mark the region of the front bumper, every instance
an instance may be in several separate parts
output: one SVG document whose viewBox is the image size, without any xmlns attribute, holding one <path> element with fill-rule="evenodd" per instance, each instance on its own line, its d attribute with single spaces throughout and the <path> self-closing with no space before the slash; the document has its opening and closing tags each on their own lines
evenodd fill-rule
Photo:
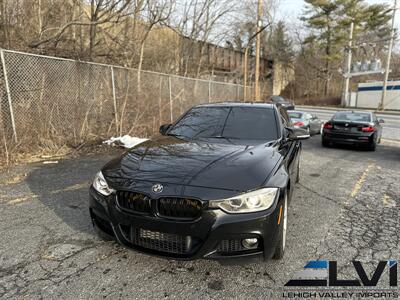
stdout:
<svg viewBox="0 0 400 300">
<path fill-rule="evenodd" d="M 143 216 L 125 212 L 118 207 L 115 200 L 115 196 L 104 197 L 91 188 L 90 193 L 90 214 L 95 228 L 103 233 L 113 237 L 121 244 L 132 249 L 149 254 L 177 259 L 190 260 L 203 258 L 208 259 L 244 259 L 261 258 L 265 260 L 271 258 L 274 254 L 278 239 L 279 226 L 277 221 L 279 216 L 280 197 L 270 209 L 262 212 L 243 214 L 228 214 L 218 209 L 205 209 L 198 219 L 190 221 L 182 221 L 167 219 L 156 216 Z M 242 246 L 241 241 L 248 238 L 257 238 L 259 242 L 256 249 L 246 249 Z M 176 251 L 180 246 L 183 242 L 185 251 Z M 148 238 L 144 240 L 138 240 L 138 235 L 141 239 L 143 234 Z"/>
<path fill-rule="evenodd" d="M 351 133 L 341 133 L 329 131 L 325 129 L 323 132 L 322 137 L 323 141 L 327 142 L 338 143 L 336 144 L 358 145 L 362 146 L 364 145 L 368 145 L 374 142 L 374 133 L 361 133 L 357 134 Z"/>
</svg>

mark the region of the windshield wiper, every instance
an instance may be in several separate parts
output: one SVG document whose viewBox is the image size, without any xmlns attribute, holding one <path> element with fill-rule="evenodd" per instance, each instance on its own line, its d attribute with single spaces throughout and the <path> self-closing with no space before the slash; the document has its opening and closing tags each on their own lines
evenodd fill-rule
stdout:
<svg viewBox="0 0 400 300">
<path fill-rule="evenodd" d="M 216 136 L 212 136 L 208 138 L 224 139 L 237 139 L 235 140 L 241 139 L 237 137 L 233 137 L 225 136 L 218 135 Z"/>
<path fill-rule="evenodd" d="M 171 136 L 182 139 L 187 137 L 184 136 L 179 134 L 168 133 L 165 135 L 170 136 Z"/>
</svg>

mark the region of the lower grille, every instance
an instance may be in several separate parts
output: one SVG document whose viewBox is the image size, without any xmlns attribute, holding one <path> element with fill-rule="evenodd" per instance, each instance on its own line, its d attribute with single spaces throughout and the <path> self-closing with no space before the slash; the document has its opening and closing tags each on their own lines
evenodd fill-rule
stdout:
<svg viewBox="0 0 400 300">
<path fill-rule="evenodd" d="M 155 250 L 162 252 L 172 253 L 177 254 L 187 254 L 191 250 L 192 246 L 192 238 L 189 236 L 182 236 L 174 234 L 153 231 L 138 228 L 134 229 L 133 228 L 132 244 L 145 248 Z"/>
<path fill-rule="evenodd" d="M 222 240 L 219 245 L 217 249 L 217 252 L 222 253 L 229 253 L 247 250 L 247 249 L 242 246 L 241 240 Z"/>
</svg>

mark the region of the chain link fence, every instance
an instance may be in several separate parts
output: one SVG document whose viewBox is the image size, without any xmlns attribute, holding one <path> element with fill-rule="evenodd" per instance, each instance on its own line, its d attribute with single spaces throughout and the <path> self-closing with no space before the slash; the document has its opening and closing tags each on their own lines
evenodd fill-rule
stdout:
<svg viewBox="0 0 400 300">
<path fill-rule="evenodd" d="M 228 101 L 242 101 L 244 93 L 242 85 L 182 77 L 178 76 L 120 67 L 24 53 L 6 50 L 1 50 L 0 91 L 0 137 L 3 137 L 3 147 L 12 144 L 38 146 L 50 143 L 57 145 L 78 145 L 92 138 L 104 138 L 114 135 L 128 134 L 142 136 L 149 136 L 158 130 L 160 124 L 169 123 L 193 105 L 207 102 Z M 247 95 L 252 93 L 251 88 L 248 87 Z"/>
</svg>

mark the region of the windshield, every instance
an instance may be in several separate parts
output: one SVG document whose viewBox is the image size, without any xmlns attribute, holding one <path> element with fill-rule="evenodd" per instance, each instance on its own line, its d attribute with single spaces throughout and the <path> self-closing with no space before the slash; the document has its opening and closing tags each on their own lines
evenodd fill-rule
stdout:
<svg viewBox="0 0 400 300">
<path fill-rule="evenodd" d="M 284 98 L 280 96 L 272 96 L 271 99 L 273 102 L 279 102 L 277 103 L 282 102 L 286 102 Z"/>
<path fill-rule="evenodd" d="M 302 119 L 303 115 L 303 113 L 297 112 L 288 112 L 289 117 L 292 119 Z"/>
<path fill-rule="evenodd" d="M 343 112 L 339 112 L 334 115 L 333 120 L 340 120 L 350 122 L 370 122 L 371 120 L 371 115 L 368 113 L 361 113 Z"/>
<path fill-rule="evenodd" d="M 185 137 L 190 139 L 203 138 L 220 138 L 235 139 L 258 140 L 265 140 L 269 141 L 278 139 L 278 134 L 274 111 L 268 108 L 250 107 L 196 107 L 187 112 L 173 127 L 167 134 Z"/>
</svg>

